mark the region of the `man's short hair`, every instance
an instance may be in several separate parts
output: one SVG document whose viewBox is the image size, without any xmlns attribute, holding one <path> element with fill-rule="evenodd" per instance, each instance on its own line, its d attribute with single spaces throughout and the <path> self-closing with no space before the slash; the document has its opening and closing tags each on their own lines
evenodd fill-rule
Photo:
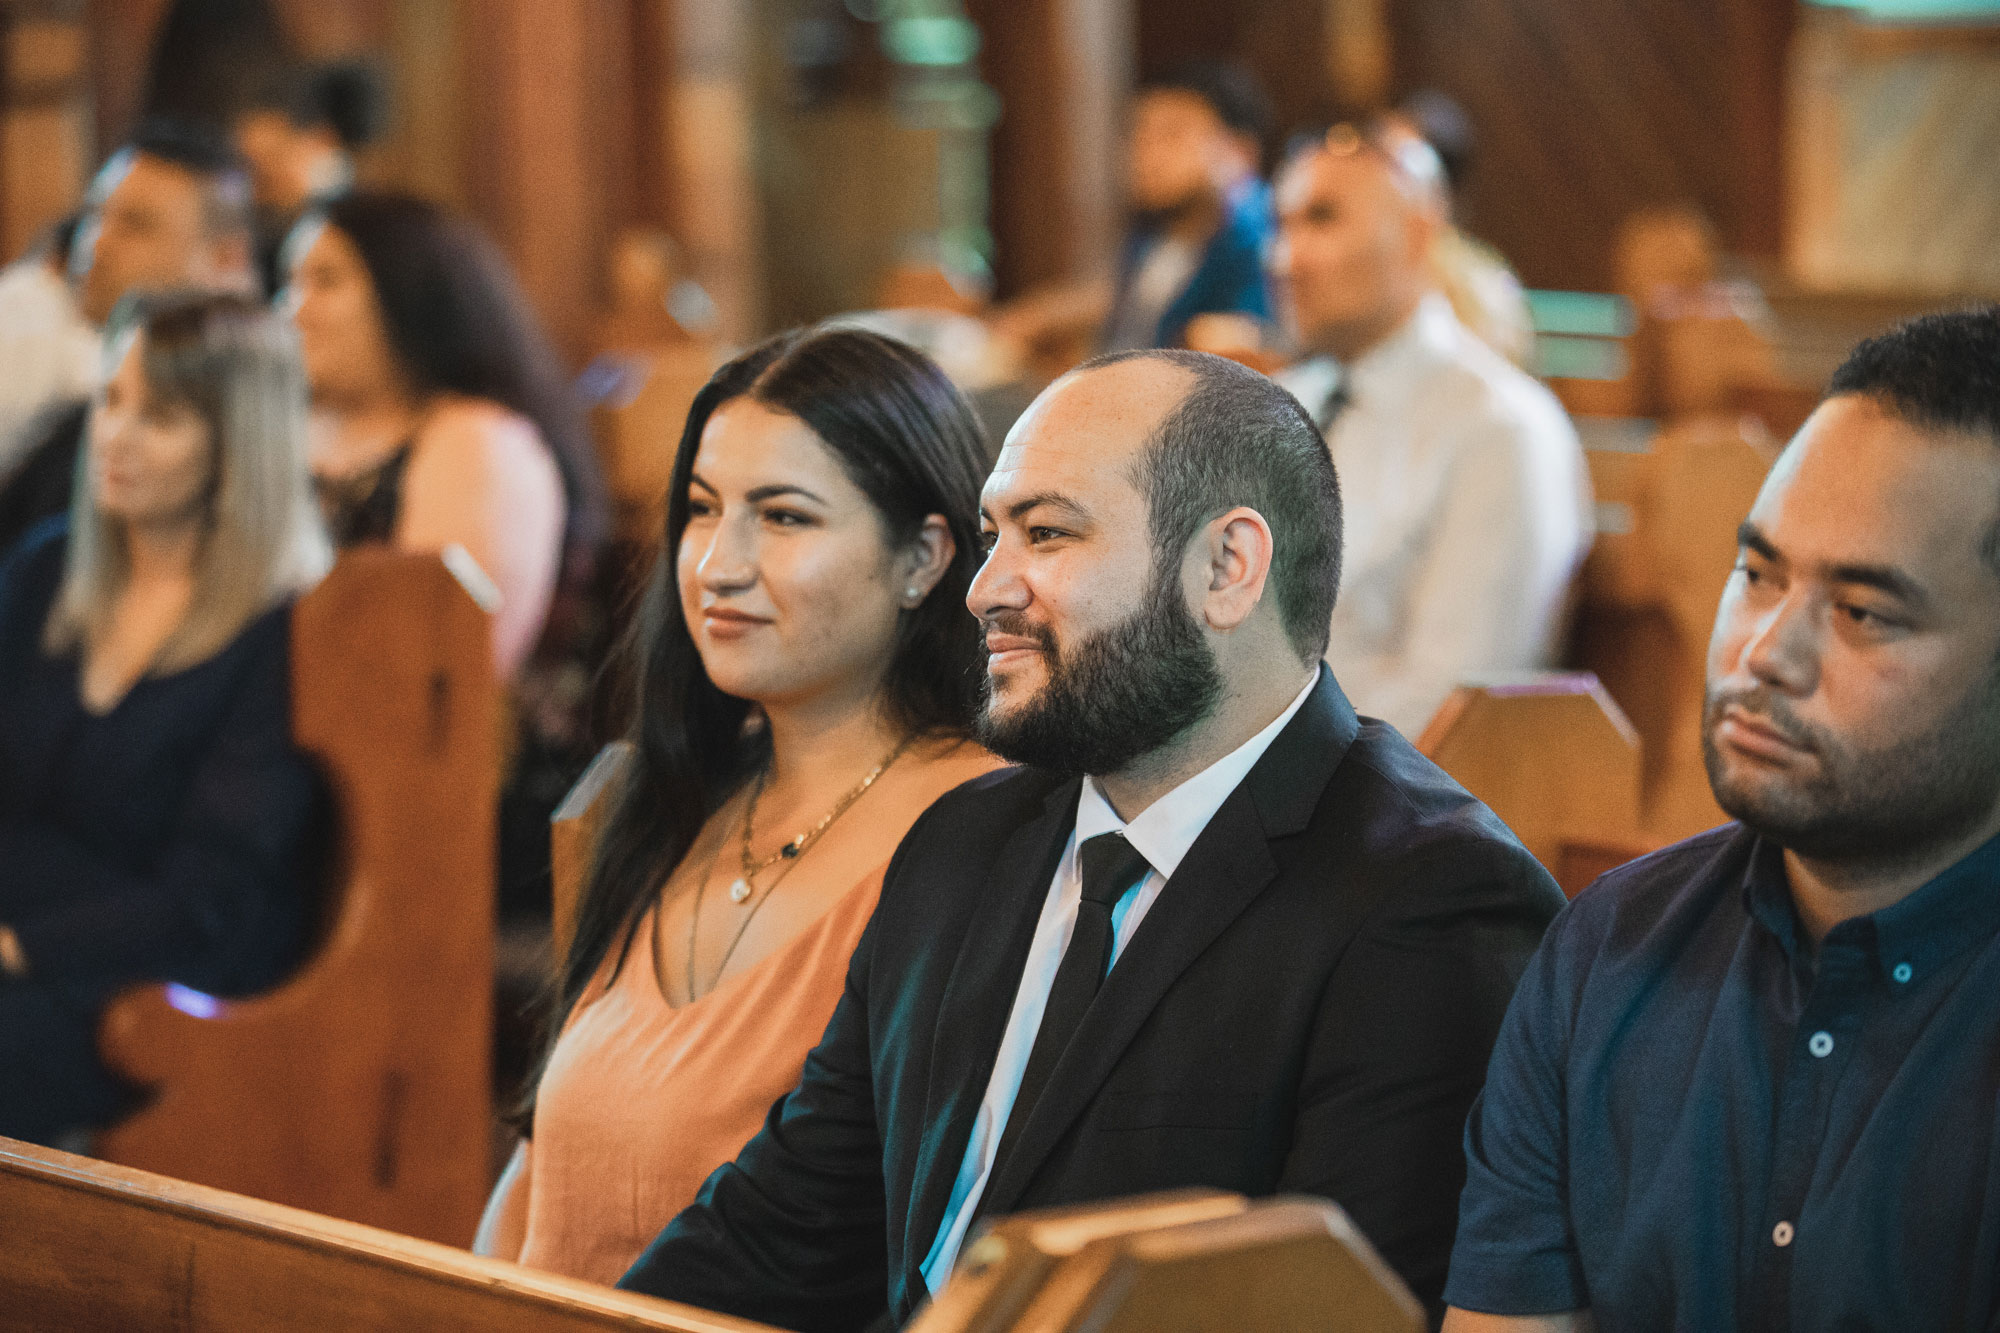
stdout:
<svg viewBox="0 0 2000 1333">
<path fill-rule="evenodd" d="M 230 142 L 218 132 L 187 122 L 156 118 L 144 122 L 121 146 L 121 152 L 143 155 L 170 164 L 198 178 L 202 189 L 202 217 L 204 228 L 211 237 L 250 232 L 253 222 L 252 192 L 247 167 Z"/>
<path fill-rule="evenodd" d="M 2000 305 L 1921 316 L 1859 344 L 1833 374 L 1826 396 L 1855 395 L 1869 398 L 1909 424 L 1925 429 L 1982 436 L 2000 446 Z M 1982 558 L 2000 575 L 2000 520 L 1996 522 L 1982 543 Z"/>
<path fill-rule="evenodd" d="M 1138 461 L 1136 481 L 1147 496 L 1156 577 L 1172 577 L 1197 529 L 1238 504 L 1257 510 L 1271 527 L 1274 547 L 1269 579 L 1285 631 L 1303 661 L 1323 656 L 1339 584 L 1342 548 L 1342 511 L 1336 473 L 1322 436 L 1296 398 L 1271 379 L 1226 358 L 1180 349 L 1153 349 L 1110 354 L 1085 362 L 1079 373 L 1131 360 L 1154 359 L 1180 367 L 1194 375 L 1193 387 L 1147 439 Z"/>
<path fill-rule="evenodd" d="M 1191 94 L 1205 102 L 1228 129 L 1261 142 L 1271 133 L 1272 113 L 1270 103 L 1254 76 L 1239 65 L 1211 60 L 1196 60 L 1177 65 L 1159 74 L 1141 80 L 1135 93 L 1174 91 Z"/>
</svg>

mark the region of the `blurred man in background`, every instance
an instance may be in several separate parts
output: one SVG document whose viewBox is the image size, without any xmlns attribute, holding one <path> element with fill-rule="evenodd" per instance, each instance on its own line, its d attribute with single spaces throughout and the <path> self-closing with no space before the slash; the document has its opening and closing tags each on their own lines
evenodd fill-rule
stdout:
<svg viewBox="0 0 2000 1333">
<path fill-rule="evenodd" d="M 1263 139 L 1269 127 L 1268 103 L 1247 71 L 1204 61 L 1142 83 L 1133 102 L 1128 142 L 1126 189 L 1133 217 L 1113 280 L 1034 293 L 995 315 L 995 332 L 1033 346 L 1092 336 L 1098 351 L 1181 346 L 1190 320 L 1205 314 L 1229 314 L 1262 323 L 1273 314 L 1263 260 L 1272 232 L 1269 192 L 1259 174 Z"/>
<path fill-rule="evenodd" d="M 81 315 L 68 278 L 69 257 L 80 217 L 73 215 L 48 228 L 21 259 L 0 272 L 0 408 L 0 478 L 8 474 L 18 462 L 20 451 L 32 445 L 28 426 L 51 402 L 71 400 L 89 394 L 98 374 L 99 342 L 97 332 Z"/>
<path fill-rule="evenodd" d="M 1295 335 L 1310 358 L 1280 376 L 1322 426 L 1349 505 L 1348 553 L 1326 657 L 1361 712 L 1388 720 L 1414 740 L 1453 686 L 1468 678 L 1551 665 L 1558 646 L 1569 583 L 1590 539 L 1590 495 L 1584 460 L 1574 431 L 1554 396 L 1460 324 L 1437 282 L 1431 258 L 1448 215 L 1436 151 L 1403 124 L 1388 120 L 1301 139 L 1278 178 L 1279 237 L 1272 258 Z"/>
<path fill-rule="evenodd" d="M 146 126 L 109 158 L 92 183 L 69 259 L 80 313 L 91 326 L 101 327 L 117 303 L 130 292 L 174 288 L 255 293 L 250 182 L 238 158 L 221 139 L 181 125 L 158 122 Z M 22 438 L 12 453 L 18 462 L 0 485 L 0 549 L 10 545 L 38 520 L 66 510 L 93 382 L 52 384 L 46 400 L 20 404 Z M 73 339 L 73 330 L 51 329 L 47 339 Z"/>
</svg>

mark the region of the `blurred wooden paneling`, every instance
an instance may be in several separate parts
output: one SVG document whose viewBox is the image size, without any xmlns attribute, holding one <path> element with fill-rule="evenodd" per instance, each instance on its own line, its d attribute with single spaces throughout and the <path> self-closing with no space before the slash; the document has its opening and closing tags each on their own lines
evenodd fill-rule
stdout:
<svg viewBox="0 0 2000 1333">
<path fill-rule="evenodd" d="M 966 11 L 982 31 L 981 75 L 1000 97 L 1001 114 L 992 136 L 992 208 L 998 290 L 1003 296 L 1039 283 L 1109 273 L 1121 227 L 1121 129 L 1132 72 L 1138 0 L 967 0 Z"/>
<path fill-rule="evenodd" d="M 83 5 L 75 0 L 19 0 L 0 9 L 0 263 L 17 256 L 44 226 L 65 214 L 79 195 L 91 163 L 91 107 L 88 74 L 89 45 Z"/>
<path fill-rule="evenodd" d="M 464 65 L 463 178 L 469 205 L 512 258 L 523 287 L 559 345 L 575 354 L 587 343 L 604 244 L 602 142 L 594 138 L 596 101 L 629 91 L 618 61 L 604 58 L 625 6 L 612 0 L 462 0 L 458 8 Z"/>
<path fill-rule="evenodd" d="M 1274 122 L 1269 150 L 1277 151 L 1291 129 L 1315 120 L 1327 119 L 1357 98 L 1353 90 L 1340 88 L 1335 71 L 1342 58 L 1363 56 L 1338 39 L 1368 25 L 1367 18 L 1385 6 L 1385 0 L 1246 0 L 1220 5 L 1210 0 L 1141 0 L 1137 28 L 1137 66 L 1140 77 L 1156 76 L 1194 59 L 1228 59 L 1252 71 L 1271 100 Z"/>
<path fill-rule="evenodd" d="M 1466 106 L 1480 135 L 1479 162 L 1463 199 L 1472 230 L 1506 253 L 1530 286 L 1607 289 L 1615 227 L 1631 211 L 1648 204 L 1691 202 L 1710 215 L 1730 252 L 1775 254 L 1782 235 L 1781 122 L 1785 60 L 1795 0 L 1630 0 L 1611 6 L 1596 0 L 1406 0 L 1391 7 L 1400 92 L 1427 86 L 1442 89 Z"/>
<path fill-rule="evenodd" d="M 1803 26 L 1793 56 L 1791 94 L 1796 132 L 1789 141 L 1790 177 L 1796 187 L 1787 271 L 1804 288 L 1845 293 L 1923 293 L 1940 299 L 1970 294 L 2000 295 L 2000 252 L 1992 242 L 2000 226 L 2000 49 L 2000 18 L 1961 25 L 1874 25 L 1845 14 L 1820 11 Z"/>
</svg>

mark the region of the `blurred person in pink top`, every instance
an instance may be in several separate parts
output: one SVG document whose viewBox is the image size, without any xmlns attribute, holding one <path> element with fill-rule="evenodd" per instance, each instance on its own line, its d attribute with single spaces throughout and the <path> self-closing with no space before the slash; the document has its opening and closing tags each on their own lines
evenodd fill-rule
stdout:
<svg viewBox="0 0 2000 1333">
<path fill-rule="evenodd" d="M 938 795 L 999 765 L 968 738 L 980 692 L 981 635 L 963 600 L 981 555 L 977 510 L 985 446 L 974 414 L 936 366 L 906 345 L 857 329 L 783 333 L 723 367 L 697 397 L 687 419 L 668 499 L 665 539 L 633 640 L 637 694 L 633 764 L 602 833 L 559 980 L 557 1025 L 527 1112 L 527 1133 L 496 1188 L 475 1246 L 482 1252 L 584 1279 L 613 1283 L 655 1235 L 758 1130 L 773 1102 L 792 1088 L 834 1008 L 891 855 L 913 821 Z"/>
</svg>

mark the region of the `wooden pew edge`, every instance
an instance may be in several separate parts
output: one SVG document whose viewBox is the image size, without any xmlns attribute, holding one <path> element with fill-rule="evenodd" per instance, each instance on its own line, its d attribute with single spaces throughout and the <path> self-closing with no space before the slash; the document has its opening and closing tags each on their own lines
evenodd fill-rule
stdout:
<svg viewBox="0 0 2000 1333">
<path fill-rule="evenodd" d="M 436 1279 L 470 1289 L 553 1299 L 608 1315 L 644 1319 L 651 1327 L 668 1318 L 690 1333 L 768 1333 L 767 1326 L 536 1270 L 425 1240 L 71 1154 L 0 1138 L 0 1175 L 28 1178 L 84 1193 L 115 1197 L 135 1207 L 174 1215 L 198 1225 L 250 1235 L 297 1247 L 322 1240 L 352 1258 L 387 1268 L 418 1267 Z"/>
<path fill-rule="evenodd" d="M 616 787 L 622 783 L 636 761 L 636 748 L 630 740 L 612 740 L 602 748 L 551 815 L 552 927 L 553 955 L 558 970 L 567 956 L 582 891 L 588 875 L 597 837 Z"/>
</svg>

